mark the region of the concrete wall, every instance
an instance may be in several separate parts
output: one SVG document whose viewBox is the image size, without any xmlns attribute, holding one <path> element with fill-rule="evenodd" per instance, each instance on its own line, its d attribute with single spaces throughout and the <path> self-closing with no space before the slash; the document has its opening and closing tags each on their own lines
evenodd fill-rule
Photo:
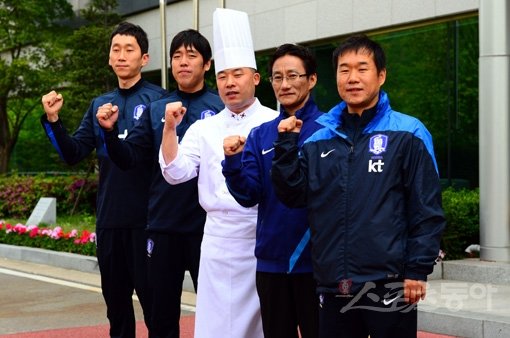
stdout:
<svg viewBox="0 0 510 338">
<path fill-rule="evenodd" d="M 226 0 L 226 7 L 248 12 L 256 51 L 270 49 L 287 42 L 306 43 L 317 40 L 333 38 L 351 33 L 388 28 L 392 26 L 406 24 L 477 11 L 479 7 L 479 0 L 288 0 Z M 149 36 L 151 61 L 146 70 L 160 69 L 161 60 L 160 45 L 161 41 L 159 9 L 155 9 L 128 17 L 127 20 L 140 25 L 146 30 Z M 182 30 L 194 27 L 193 0 L 185 0 L 167 6 L 167 47 L 175 34 Z M 220 0 L 199 0 L 199 30 L 212 42 L 212 14 L 215 8 L 220 6 Z"/>
</svg>

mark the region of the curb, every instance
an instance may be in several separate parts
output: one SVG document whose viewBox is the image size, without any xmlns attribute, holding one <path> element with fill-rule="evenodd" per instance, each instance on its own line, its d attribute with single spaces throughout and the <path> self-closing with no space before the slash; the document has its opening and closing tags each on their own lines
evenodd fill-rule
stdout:
<svg viewBox="0 0 510 338">
<path fill-rule="evenodd" d="M 67 269 L 75 270 L 83 272 L 100 274 L 100 272 L 96 257 L 70 253 L 27 247 L 4 244 L 0 244 L 0 257 L 16 260 L 52 266 Z M 192 281 L 188 271 L 186 271 L 183 286 L 183 291 L 195 293 Z"/>
</svg>

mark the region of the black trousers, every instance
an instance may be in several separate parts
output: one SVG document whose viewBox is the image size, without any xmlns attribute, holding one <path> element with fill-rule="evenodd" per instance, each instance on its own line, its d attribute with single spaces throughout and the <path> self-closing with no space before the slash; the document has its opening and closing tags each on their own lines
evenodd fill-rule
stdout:
<svg viewBox="0 0 510 338">
<path fill-rule="evenodd" d="M 281 273 L 269 273 L 256 271 L 256 286 L 260 301 L 264 338 L 298 338 L 298 327 L 302 338 L 314 338 L 318 337 L 318 299 L 316 293 L 316 284 L 311 273 L 297 273 L 293 274 Z"/>
<path fill-rule="evenodd" d="M 147 249 L 148 265 L 148 278 L 153 300 L 151 313 L 152 313 L 151 323 L 152 333 L 151 337 L 179 338 L 180 331 L 179 326 L 182 287 L 184 279 L 185 271 L 189 271 L 196 291 L 198 286 L 197 284 L 200 255 L 200 248 L 203 235 L 181 235 L 153 232 L 149 232 L 148 237 Z"/>
<path fill-rule="evenodd" d="M 417 305 L 404 303 L 402 282 L 380 282 L 374 283 L 370 282 L 365 284 L 361 291 L 351 296 L 338 295 L 329 293 L 319 294 L 320 304 L 319 308 L 320 328 L 320 338 L 367 338 L 370 334 L 370 338 L 417 338 Z"/>
<path fill-rule="evenodd" d="M 151 302 L 147 279 L 147 261 L 145 252 L 146 244 L 146 233 L 144 228 L 136 228 L 132 229 L 97 229 L 96 234 L 97 248 L 96 252 L 101 276 L 101 284 L 102 292 L 107 308 L 107 316 L 110 322 L 110 337 L 135 338 L 136 325 L 132 297 L 135 290 L 142 307 L 145 322 L 150 332 L 150 318 Z"/>
</svg>

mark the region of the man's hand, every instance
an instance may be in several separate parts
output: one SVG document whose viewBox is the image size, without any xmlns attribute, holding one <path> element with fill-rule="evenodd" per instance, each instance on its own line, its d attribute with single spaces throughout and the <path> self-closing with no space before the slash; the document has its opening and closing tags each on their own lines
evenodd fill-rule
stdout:
<svg viewBox="0 0 510 338">
<path fill-rule="evenodd" d="M 404 299 L 407 303 L 411 304 L 418 303 L 420 300 L 424 300 L 426 295 L 426 281 L 406 279 L 404 281 Z"/>
<path fill-rule="evenodd" d="M 116 120 L 117 122 L 119 110 L 118 106 L 114 105 L 110 103 L 106 103 L 99 107 L 97 111 L 96 116 L 101 127 L 106 130 L 109 131 L 113 130 Z"/>
<path fill-rule="evenodd" d="M 185 113 L 186 113 L 186 107 L 184 107 L 180 101 L 177 101 L 166 104 L 165 111 L 165 124 L 164 128 L 167 129 L 175 130 L 177 126 L 181 123 Z"/>
<path fill-rule="evenodd" d="M 297 119 L 295 116 L 291 116 L 283 120 L 281 120 L 278 126 L 278 132 L 292 132 L 299 133 L 301 129 L 303 123 L 302 120 Z"/>
<path fill-rule="evenodd" d="M 48 120 L 50 122 L 55 122 L 59 119 L 58 115 L 63 105 L 63 96 L 55 91 L 52 91 L 42 97 L 41 101 Z"/>
<path fill-rule="evenodd" d="M 233 135 L 235 136 L 229 136 L 224 139 L 223 143 L 224 155 L 229 156 L 237 154 L 243 151 L 245 143 L 246 143 L 246 137 L 237 135 Z"/>
</svg>

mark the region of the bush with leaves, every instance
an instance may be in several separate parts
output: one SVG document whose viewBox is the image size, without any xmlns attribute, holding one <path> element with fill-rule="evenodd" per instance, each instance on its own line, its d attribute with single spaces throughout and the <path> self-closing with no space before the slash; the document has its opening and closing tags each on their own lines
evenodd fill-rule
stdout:
<svg viewBox="0 0 510 338">
<path fill-rule="evenodd" d="M 36 176 L 15 175 L 8 176 L 0 176 L 0 217 L 4 218 L 27 219 L 41 197 L 55 197 L 57 200 L 57 214 L 66 214 L 81 213 L 94 214 L 97 190 L 97 178 L 95 174 L 90 177 L 83 175 L 57 176 L 38 175 Z"/>
<path fill-rule="evenodd" d="M 474 190 L 460 189 L 462 190 L 456 190 L 452 188 L 447 188 L 442 192 L 443 206 L 447 223 L 446 228 L 443 234 L 441 245 L 442 250 L 446 252 L 446 259 L 450 260 L 457 259 L 461 259 L 466 257 L 465 249 L 471 244 L 479 244 L 479 193 L 478 189 Z"/>
</svg>

